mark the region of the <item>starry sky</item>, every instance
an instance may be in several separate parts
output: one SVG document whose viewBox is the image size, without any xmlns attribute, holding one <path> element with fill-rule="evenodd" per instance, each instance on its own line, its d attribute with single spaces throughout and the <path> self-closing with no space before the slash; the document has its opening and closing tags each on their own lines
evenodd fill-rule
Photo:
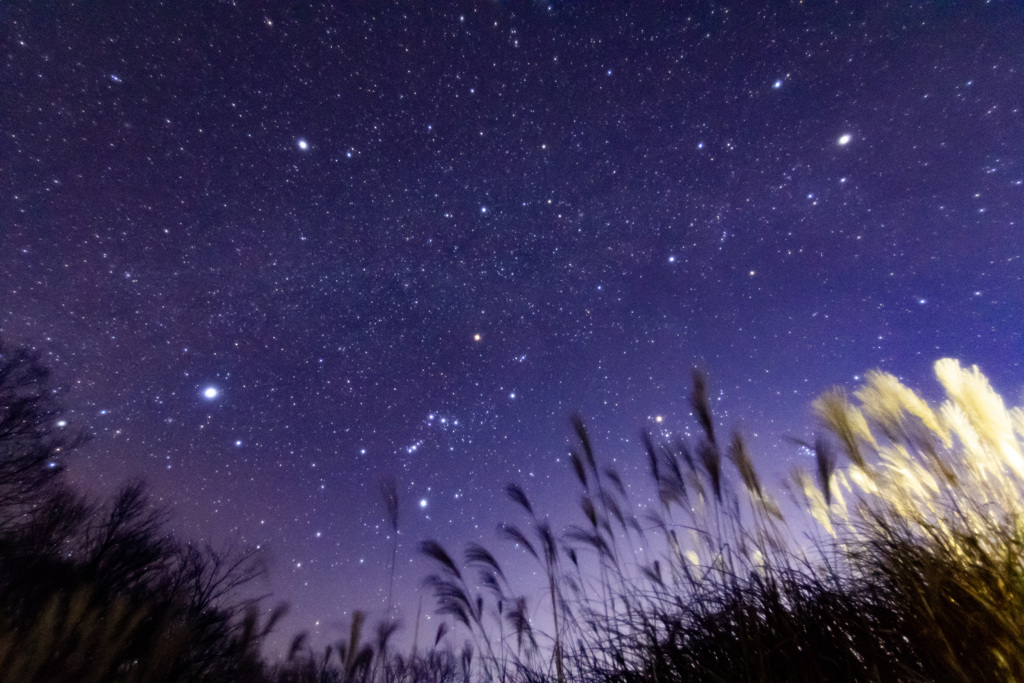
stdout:
<svg viewBox="0 0 1024 683">
<path fill-rule="evenodd" d="M 382 476 L 395 476 L 400 496 L 397 597 L 401 610 L 413 610 L 424 565 L 414 551 L 429 536 L 455 548 L 472 539 L 495 545 L 495 524 L 514 515 L 500 491 L 509 480 L 522 483 L 540 510 L 558 516 L 576 504 L 567 460 L 573 411 L 585 415 L 604 463 L 614 463 L 645 501 L 640 429 L 691 430 L 687 393 L 693 366 L 708 371 L 717 418 L 744 433 L 763 476 L 780 478 L 807 460 L 784 437 L 810 433 L 809 401 L 835 383 L 853 388 L 864 371 L 881 367 L 934 394 L 931 364 L 943 355 L 978 364 L 1013 403 L 1024 402 L 1024 10 L 1019 2 L 732 3 L 480 2 L 457 3 L 6 3 L 0 10 L 0 328 L 7 343 L 38 348 L 65 389 L 70 420 L 96 437 L 66 464 L 74 482 L 99 494 L 138 477 L 173 511 L 177 534 L 218 543 L 232 537 L 267 550 L 268 588 L 294 608 L 287 626 L 328 635 L 352 608 L 383 610 L 392 540 L 378 492 Z"/>
</svg>

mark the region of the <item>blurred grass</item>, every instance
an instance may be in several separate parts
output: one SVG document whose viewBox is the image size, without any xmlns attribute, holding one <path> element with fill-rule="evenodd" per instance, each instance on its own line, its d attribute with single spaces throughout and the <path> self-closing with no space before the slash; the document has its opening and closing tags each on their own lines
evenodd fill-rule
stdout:
<svg viewBox="0 0 1024 683">
<path fill-rule="evenodd" d="M 815 454 L 815 472 L 794 472 L 790 489 L 813 519 L 812 544 L 795 534 L 808 520 L 789 520 L 758 474 L 740 433 L 721 438 L 709 405 L 706 379 L 696 374 L 691 402 L 700 430 L 697 439 L 643 437 L 656 503 L 646 506 L 633 503 L 615 470 L 600 467 L 581 419 L 573 422 L 580 446 L 569 458 L 579 485 L 580 520 L 554 532 L 555 524 L 539 515 L 523 490 L 512 485 L 508 494 L 527 515 L 532 537 L 517 526 L 504 526 L 504 534 L 536 560 L 549 580 L 548 596 L 538 609 L 550 611 L 551 633 L 529 635 L 542 643 L 530 658 L 517 651 L 499 661 L 513 680 L 648 681 L 1024 681 L 1024 515 L 1024 410 L 1007 408 L 980 372 L 947 359 L 934 366 L 947 398 L 933 407 L 891 375 L 873 371 L 851 400 L 841 389 L 829 391 L 813 404 L 823 430 L 810 440 L 796 440 Z M 495 630 L 470 623 L 474 642 L 487 643 Z M 519 620 L 513 630 L 518 642 L 530 625 Z M 508 604 L 516 596 L 498 592 L 491 598 Z"/>
<path fill-rule="evenodd" d="M 370 629 L 364 612 L 355 612 L 346 638 L 315 650 L 300 633 L 283 659 L 269 662 L 261 647 L 282 613 L 234 596 L 261 571 L 252 553 L 220 553 L 180 543 L 164 531 L 165 515 L 150 505 L 141 486 L 127 486 L 108 503 L 86 502 L 49 475 L 0 483 L 33 498 L 10 497 L 8 508 L 19 512 L 0 526 L 0 682 L 114 681 L 132 683 L 183 681 L 327 682 L 568 681 L 1024 681 L 1024 410 L 1008 408 L 979 371 L 945 358 L 934 366 L 946 398 L 932 405 L 891 375 L 874 371 L 851 397 L 841 389 L 828 390 L 813 405 L 818 420 L 811 437 L 792 440 L 815 455 L 814 470 L 794 472 L 784 491 L 799 504 L 786 515 L 771 486 L 761 478 L 740 432 L 723 433 L 709 406 L 707 379 L 695 373 L 690 402 L 699 428 L 695 439 L 643 433 L 641 455 L 650 474 L 650 494 L 635 496 L 615 468 L 602 465 L 582 418 L 572 420 L 576 444 L 569 457 L 579 502 L 577 519 L 552 520 L 513 482 L 505 490 L 521 519 L 501 525 L 498 534 L 535 563 L 543 590 L 535 596 L 536 580 L 507 573 L 494 552 L 472 541 L 457 555 L 429 539 L 419 548 L 433 568 L 423 584 L 443 622 L 421 650 L 419 614 L 411 653 L 398 652 L 389 644 L 400 625 L 390 616 L 397 543 L 392 544 L 386 620 Z M 21 382 L 0 407 L 19 419 L 53 420 L 53 405 L 33 412 L 39 374 L 8 372 Z M 56 448 L 45 430 L 19 429 L 17 445 L 6 444 L 13 461 L 41 468 Z M 396 539 L 400 521 L 397 487 L 387 480 L 381 487 L 386 521 Z"/>
</svg>

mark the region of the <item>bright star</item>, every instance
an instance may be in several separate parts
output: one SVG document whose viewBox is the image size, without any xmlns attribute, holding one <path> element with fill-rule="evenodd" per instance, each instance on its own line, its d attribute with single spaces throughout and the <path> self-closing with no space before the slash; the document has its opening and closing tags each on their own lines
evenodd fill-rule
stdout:
<svg viewBox="0 0 1024 683">
<path fill-rule="evenodd" d="M 839 145 L 844 146 L 851 142 L 852 138 L 852 134 L 844 134 L 839 137 L 837 141 Z"/>
<path fill-rule="evenodd" d="M 304 151 L 308 150 L 309 146 L 308 141 L 304 139 L 300 139 L 297 141 L 297 145 L 300 150 Z"/>
<path fill-rule="evenodd" d="M 778 89 L 782 87 L 782 80 L 778 80 L 774 82 L 773 87 L 774 89 Z"/>
<path fill-rule="evenodd" d="M 217 398 L 220 392 L 216 387 L 210 386 L 203 389 L 203 396 L 207 399 L 211 400 Z"/>
<path fill-rule="evenodd" d="M 424 498 L 419 501 L 419 507 L 422 508 L 426 508 L 427 506 L 427 500 Z"/>
</svg>

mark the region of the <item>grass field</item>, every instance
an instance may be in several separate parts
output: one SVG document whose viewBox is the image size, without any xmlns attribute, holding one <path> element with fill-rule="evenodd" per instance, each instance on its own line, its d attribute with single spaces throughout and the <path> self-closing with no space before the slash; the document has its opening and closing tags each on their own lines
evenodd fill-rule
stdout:
<svg viewBox="0 0 1024 683">
<path fill-rule="evenodd" d="M 420 547 L 433 569 L 423 582 L 424 598 L 443 619 L 436 632 L 416 633 L 411 651 L 394 648 L 395 621 L 372 626 L 357 611 L 345 640 L 315 651 L 300 634 L 282 661 L 268 661 L 261 648 L 281 613 L 237 597 L 239 589 L 260 572 L 258 557 L 243 550 L 223 552 L 181 544 L 164 531 L 165 518 L 149 505 L 141 486 L 128 486 L 111 502 L 91 502 L 66 489 L 52 464 L 74 444 L 46 429 L 56 413 L 36 359 L 4 351 L 0 370 L 0 680 L 9 681 L 592 681 L 1024 681 L 1024 410 L 1008 409 L 978 370 L 944 359 L 934 365 L 946 399 L 933 406 L 889 374 L 873 372 L 852 396 L 834 389 L 815 401 L 817 437 L 793 445 L 814 452 L 814 471 L 793 473 L 786 504 L 760 477 L 740 433 L 720 434 L 708 403 L 706 379 L 695 374 L 691 401 L 699 436 L 690 440 L 645 436 L 644 451 L 653 496 L 634 501 L 616 470 L 602 465 L 581 419 L 573 421 L 577 445 L 570 459 L 580 499 L 577 519 L 551 519 L 515 484 L 505 490 L 520 511 L 519 521 L 501 526 L 500 534 L 535 564 L 543 587 L 539 596 L 518 593 L 522 577 L 509 576 L 489 548 L 470 542 L 456 554 L 428 539 Z M 388 522 L 398 530 L 396 488 L 382 487 Z"/>
</svg>

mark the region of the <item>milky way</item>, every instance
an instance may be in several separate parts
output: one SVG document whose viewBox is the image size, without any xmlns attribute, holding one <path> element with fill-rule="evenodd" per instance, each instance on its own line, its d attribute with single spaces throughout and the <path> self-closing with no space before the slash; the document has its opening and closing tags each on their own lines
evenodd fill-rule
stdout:
<svg viewBox="0 0 1024 683">
<path fill-rule="evenodd" d="M 302 7 L 223 3 L 115 7 L 109 3 L 19 3 L 2 9 L 0 263 L 2 330 L 7 343 L 39 348 L 65 387 L 70 420 L 96 437 L 67 463 L 72 479 L 98 494 L 138 477 L 173 511 L 176 532 L 218 543 L 233 538 L 267 549 L 271 591 L 294 606 L 289 628 L 330 631 L 352 608 L 383 610 L 392 540 L 379 495 L 380 477 L 394 475 L 400 495 L 399 604 L 415 610 L 419 539 L 495 544 L 494 524 L 515 512 L 500 496 L 505 482 L 520 481 L 539 509 L 555 514 L 574 504 L 566 460 L 572 412 L 585 415 L 603 459 L 623 471 L 641 504 L 646 499 L 640 429 L 689 430 L 688 375 L 695 365 L 708 371 L 717 419 L 742 430 L 766 476 L 780 478 L 806 459 L 785 437 L 810 431 L 808 402 L 834 383 L 854 387 L 861 373 L 880 366 L 932 392 L 931 363 L 946 355 L 979 365 L 1013 401 L 1021 397 L 1024 183 L 1024 17 L 1019 3 L 851 3 L 851 7 L 755 4 L 663 3 L 370 3 Z"/>
</svg>

